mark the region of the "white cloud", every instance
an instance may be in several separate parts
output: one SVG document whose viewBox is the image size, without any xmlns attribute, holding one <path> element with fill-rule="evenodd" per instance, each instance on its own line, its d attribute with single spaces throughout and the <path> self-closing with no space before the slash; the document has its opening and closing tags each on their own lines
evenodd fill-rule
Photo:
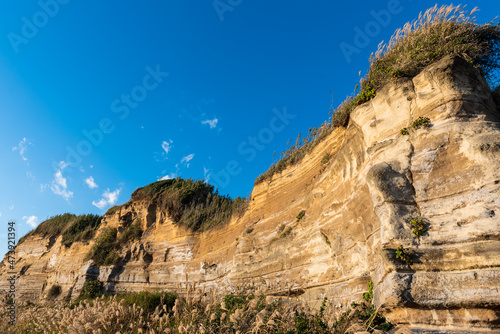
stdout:
<svg viewBox="0 0 500 334">
<path fill-rule="evenodd" d="M 19 151 L 20 157 L 21 155 L 22 160 L 26 161 L 28 160 L 25 156 L 25 154 L 29 145 L 34 145 L 24 137 L 19 143 L 18 146 L 12 148 L 12 151 Z"/>
<path fill-rule="evenodd" d="M 195 154 L 191 154 L 187 156 L 186 156 L 181 159 L 181 163 L 186 163 L 193 159 Z"/>
<path fill-rule="evenodd" d="M 92 176 L 88 177 L 90 178 L 85 179 L 85 181 L 89 188 L 92 189 L 97 188 L 98 186 L 95 182 Z"/>
<path fill-rule="evenodd" d="M 208 120 L 208 119 L 201 122 L 203 124 L 209 124 L 210 128 L 212 129 L 216 127 L 218 122 L 218 120 L 219 119 L 215 118 L 212 120 Z"/>
<path fill-rule="evenodd" d="M 171 149 L 171 144 L 174 142 L 170 139 L 167 141 L 163 141 L 162 144 L 162 148 L 165 152 L 167 155 Z"/>
<path fill-rule="evenodd" d="M 2 214 L 0 211 L 0 216 L 1 218 Z"/>
<path fill-rule="evenodd" d="M 121 188 L 114 190 L 116 191 L 110 192 L 109 187 L 103 194 L 101 199 L 98 201 L 93 201 L 92 204 L 100 209 L 102 209 L 108 206 L 114 205 L 117 201 L 119 195 L 121 191 Z"/>
<path fill-rule="evenodd" d="M 170 173 L 172 174 L 168 174 L 164 176 L 163 176 L 157 180 L 159 181 L 171 179 L 173 179 L 177 177 L 177 174 L 175 173 Z"/>
<path fill-rule="evenodd" d="M 204 167 L 204 181 L 208 183 L 208 182 L 210 178 L 210 170 Z"/>
<path fill-rule="evenodd" d="M 69 200 L 69 198 L 73 197 L 73 192 L 67 190 L 67 179 L 63 176 L 62 171 L 63 170 L 69 165 L 63 161 L 61 161 L 59 165 L 59 169 L 57 169 L 52 182 L 50 188 L 54 194 L 59 195 L 66 199 L 67 200 Z"/>
<path fill-rule="evenodd" d="M 26 174 L 26 176 L 30 179 L 34 181 L 36 179 L 34 175 L 29 171 L 27 171 Z"/>
<path fill-rule="evenodd" d="M 9 208 L 10 210 L 14 210 L 14 206 L 15 207 L 13 203 Z"/>
<path fill-rule="evenodd" d="M 23 216 L 23 220 L 26 220 L 26 224 L 34 228 L 37 227 L 38 223 L 38 217 L 34 216 Z"/>
</svg>

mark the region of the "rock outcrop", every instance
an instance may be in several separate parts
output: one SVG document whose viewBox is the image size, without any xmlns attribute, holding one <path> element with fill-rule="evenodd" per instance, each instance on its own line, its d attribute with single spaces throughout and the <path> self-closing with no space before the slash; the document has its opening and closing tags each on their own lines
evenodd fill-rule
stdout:
<svg viewBox="0 0 500 334">
<path fill-rule="evenodd" d="M 62 286 L 62 296 L 77 296 L 85 281 L 97 278 L 111 291 L 174 290 L 187 281 L 228 289 L 239 285 L 254 284 L 267 286 L 270 294 L 292 296 L 314 304 L 326 296 L 341 308 L 360 299 L 369 279 L 374 281 L 374 303 L 390 321 L 416 328 L 462 329 L 471 328 L 486 330 L 500 327 L 500 116 L 487 84 L 478 71 L 460 58 L 445 58 L 427 68 L 413 79 L 401 78 L 383 88 L 375 98 L 353 110 L 348 128 L 337 128 L 299 163 L 255 186 L 246 213 L 241 217 L 235 217 L 227 224 L 202 233 L 195 233 L 174 223 L 154 198 L 131 201 L 105 217 L 97 234 L 108 226 L 119 229 L 139 219 L 145 232 L 142 238 L 122 250 L 123 261 L 120 265 L 98 267 L 84 258 L 96 240 L 87 243 L 77 242 L 67 249 L 60 239 L 48 240 L 35 236 L 29 238 L 17 247 L 18 293 L 20 299 L 43 300 L 52 284 Z M 413 235 L 410 220 L 420 218 L 429 228 L 420 238 Z M 413 251 L 413 263 L 410 267 L 395 256 L 399 246 Z M 428 117 L 432 124 L 428 127 L 414 128 L 410 125 L 420 117 Z M 2 268 L 0 289 L 5 291 L 6 275 Z M 302 209 L 306 212 L 302 219 L 295 218 Z M 400 134 L 400 129 L 409 128 L 409 135 Z"/>
</svg>

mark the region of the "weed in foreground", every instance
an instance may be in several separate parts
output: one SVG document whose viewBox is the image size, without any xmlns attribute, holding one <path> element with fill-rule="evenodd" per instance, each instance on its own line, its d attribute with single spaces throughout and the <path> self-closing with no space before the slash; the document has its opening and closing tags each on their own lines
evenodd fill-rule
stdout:
<svg viewBox="0 0 500 334">
<path fill-rule="evenodd" d="M 7 333 L 82 333 L 215 333 L 305 333 L 342 334 L 348 332 L 353 324 L 361 324 L 364 329 L 371 332 L 376 329 L 387 330 L 393 326 L 380 316 L 374 306 L 366 302 L 352 303 L 350 309 L 342 313 L 325 297 L 317 311 L 292 299 L 266 296 L 263 291 L 252 288 L 239 289 L 219 298 L 217 290 L 206 291 L 189 285 L 182 297 L 165 292 L 151 293 L 146 292 L 133 294 L 109 296 L 103 295 L 95 299 L 82 301 L 72 307 L 60 305 L 42 307 L 34 305 L 24 306 L 18 309 L 18 320 L 15 327 L 6 326 L 7 314 L 1 314 L 0 323 Z"/>
</svg>

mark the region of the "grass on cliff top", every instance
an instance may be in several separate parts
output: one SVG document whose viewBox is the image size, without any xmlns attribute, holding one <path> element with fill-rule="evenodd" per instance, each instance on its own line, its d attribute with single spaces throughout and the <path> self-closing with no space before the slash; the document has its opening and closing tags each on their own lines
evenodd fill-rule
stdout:
<svg viewBox="0 0 500 334">
<path fill-rule="evenodd" d="M 219 194 L 217 190 L 214 190 L 214 186 L 208 184 L 203 181 L 197 180 L 176 178 L 176 179 L 165 180 L 159 181 L 138 189 L 132 195 L 132 200 L 137 201 L 146 198 L 154 198 L 158 204 L 167 210 L 171 218 L 178 224 L 189 228 L 194 231 L 203 231 L 224 223 L 228 222 L 234 214 L 243 214 L 247 206 L 248 202 L 245 198 L 238 197 L 233 199 L 228 196 L 223 196 Z"/>
<path fill-rule="evenodd" d="M 19 240 L 18 245 L 25 241 L 28 237 L 38 235 L 45 237 L 59 237 L 62 233 L 62 242 L 66 247 L 70 247 L 73 242 L 90 240 L 99 226 L 103 217 L 91 214 L 78 216 L 68 213 L 54 216 L 41 223 L 33 230 L 29 232 Z"/>
<path fill-rule="evenodd" d="M 273 175 L 298 162 L 335 128 L 347 126 L 351 112 L 358 106 L 372 99 L 382 87 L 396 78 L 405 77 L 411 78 L 417 75 L 427 66 L 447 56 L 458 56 L 463 58 L 481 71 L 492 88 L 498 81 L 498 71 L 500 67 L 500 23 L 476 24 L 474 14 L 478 9 L 467 10 L 465 6 L 455 6 L 451 5 L 439 7 L 437 5 L 418 15 L 414 21 L 406 23 L 401 29 L 396 30 L 388 43 L 381 42 L 375 54 L 370 57 L 370 67 L 368 73 L 361 79 L 360 84 L 355 87 L 355 92 L 339 105 L 335 111 L 330 108 L 331 121 L 325 123 L 317 129 L 310 129 L 307 137 L 298 136 L 295 144 L 282 153 L 279 161 L 272 164 L 270 168 L 256 179 L 255 184 L 271 179 Z"/>
</svg>

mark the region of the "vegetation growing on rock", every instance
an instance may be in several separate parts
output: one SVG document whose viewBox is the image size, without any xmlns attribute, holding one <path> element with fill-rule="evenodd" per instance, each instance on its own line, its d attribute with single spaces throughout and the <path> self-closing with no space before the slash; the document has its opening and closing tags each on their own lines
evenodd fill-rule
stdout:
<svg viewBox="0 0 500 334">
<path fill-rule="evenodd" d="M 100 225 L 102 218 L 101 216 L 91 214 L 78 216 L 68 213 L 54 216 L 41 223 L 33 230 L 28 233 L 19 240 L 20 244 L 30 236 L 39 235 L 43 237 L 57 237 L 62 235 L 62 244 L 69 248 L 75 241 L 87 241 L 91 239 Z"/>
<path fill-rule="evenodd" d="M 70 247 L 73 242 L 80 241 L 85 241 L 89 240 L 94 236 L 95 232 L 101 224 L 102 217 L 98 215 L 89 214 L 87 215 L 83 215 L 76 217 L 74 221 L 66 228 L 62 234 L 62 242 L 66 247 Z"/>
<path fill-rule="evenodd" d="M 136 222 L 125 228 L 119 237 L 117 228 L 108 228 L 103 231 L 98 238 L 87 256 L 88 259 L 92 259 L 97 266 L 116 264 L 120 259 L 120 250 L 128 243 L 141 237 L 143 232 L 138 222 Z"/>
<path fill-rule="evenodd" d="M 138 189 L 132 195 L 132 200 L 141 200 L 147 198 L 153 199 L 159 205 L 167 210 L 171 218 L 178 224 L 189 228 L 194 231 L 203 231 L 227 222 L 235 214 L 242 215 L 247 207 L 248 201 L 244 198 L 239 197 L 232 199 L 228 196 L 223 196 L 219 194 L 217 190 L 214 190 L 214 186 L 208 184 L 203 181 L 197 180 L 176 178 L 167 180 L 159 181 Z"/>
<path fill-rule="evenodd" d="M 477 24 L 473 15 L 478 9 L 466 10 L 465 6 L 445 6 L 439 7 L 437 5 L 420 14 L 416 20 L 406 23 L 403 28 L 396 30 L 388 43 L 380 43 L 377 51 L 370 58 L 370 68 L 355 89 L 355 93 L 339 105 L 334 111 L 330 107 L 331 121 L 323 124 L 318 129 L 310 130 L 308 136 L 300 140 L 301 135 L 297 136 L 297 141 L 281 154 L 279 161 L 272 164 L 268 171 L 262 174 L 256 179 L 255 184 L 271 179 L 273 175 L 298 162 L 335 128 L 347 126 L 351 112 L 358 106 L 371 100 L 384 85 L 398 78 L 404 77 L 412 78 L 419 74 L 425 67 L 447 56 L 458 56 L 463 58 L 481 71 L 492 87 L 497 84 L 500 65 L 500 23 Z M 409 134 L 406 129 L 402 134 Z"/>
</svg>

